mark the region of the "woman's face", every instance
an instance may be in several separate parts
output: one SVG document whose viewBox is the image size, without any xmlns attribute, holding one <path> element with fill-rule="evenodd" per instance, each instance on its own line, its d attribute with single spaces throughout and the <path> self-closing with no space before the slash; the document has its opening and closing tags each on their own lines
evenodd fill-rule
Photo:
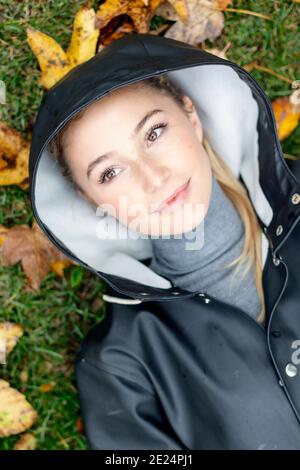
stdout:
<svg viewBox="0 0 300 470">
<path fill-rule="evenodd" d="M 108 95 L 90 105 L 80 119 L 72 122 L 66 131 L 63 138 L 64 151 L 74 179 L 84 191 L 81 196 L 101 208 L 134 231 L 147 235 L 166 236 L 190 231 L 202 221 L 207 212 L 211 193 L 211 168 L 209 159 L 202 144 L 202 126 L 198 115 L 189 96 L 184 97 L 185 109 L 193 112 L 187 113 L 171 98 L 154 89 L 148 88 L 133 88 L 129 86 Z M 172 205 L 164 205 L 162 210 L 158 210 L 167 199 L 182 185 L 183 189 Z"/>
</svg>

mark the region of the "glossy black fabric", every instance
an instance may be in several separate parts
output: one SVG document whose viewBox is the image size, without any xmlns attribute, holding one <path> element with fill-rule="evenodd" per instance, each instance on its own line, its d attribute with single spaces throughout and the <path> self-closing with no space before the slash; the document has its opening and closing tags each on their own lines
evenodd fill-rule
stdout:
<svg viewBox="0 0 300 470">
<path fill-rule="evenodd" d="M 268 351 L 266 330 L 246 313 L 222 303 L 211 297 L 211 302 L 207 304 L 197 295 L 187 300 L 147 302 L 144 307 L 109 304 L 106 319 L 89 333 L 77 358 L 76 372 L 87 436 L 91 447 L 97 449 L 300 449 L 299 421 L 287 397 L 285 388 L 280 385 Z M 294 398 L 299 403 L 299 390 L 295 381 Z M 285 352 L 290 344 L 288 340 L 283 348 Z M 286 379 L 285 386 L 293 386 Z M 276 353 L 279 345 L 274 343 Z"/>
<path fill-rule="evenodd" d="M 41 221 L 35 206 L 35 172 L 43 149 L 57 129 L 77 111 L 113 87 L 160 72 L 202 64 L 222 64 L 233 68 L 249 86 L 259 106 L 259 163 L 262 187 L 275 215 L 267 228 L 260 222 L 269 242 L 268 257 L 264 268 L 263 279 L 268 323 L 265 329 L 242 310 L 213 298 L 175 289 L 179 295 L 174 296 L 174 289 L 161 289 L 143 285 L 128 279 L 99 272 L 94 272 L 107 282 L 107 293 L 122 299 L 131 298 L 143 300 L 140 305 L 107 304 L 106 319 L 89 332 L 76 358 L 76 378 L 84 426 L 90 447 L 98 449 L 300 449 L 300 373 L 297 353 L 300 339 L 300 204 L 292 202 L 292 195 L 300 193 L 299 165 L 288 165 L 283 157 L 269 100 L 250 74 L 237 65 L 180 42 L 147 34 L 128 36 L 107 46 L 102 54 L 83 64 L 65 78 L 44 97 L 34 130 L 30 158 L 30 177 L 33 211 L 38 223 L 51 241 L 72 258 L 80 262 Z M 292 377 L 285 372 L 287 364 L 294 364 L 297 373 Z M 102 65 L 102 80 L 98 76 L 99 60 Z M 275 233 L 280 224 L 284 231 Z"/>
</svg>

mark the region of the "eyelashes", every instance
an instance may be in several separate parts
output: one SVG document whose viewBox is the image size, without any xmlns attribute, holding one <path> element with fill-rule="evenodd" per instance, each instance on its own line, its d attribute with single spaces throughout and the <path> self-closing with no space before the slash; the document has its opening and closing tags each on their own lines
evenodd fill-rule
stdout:
<svg viewBox="0 0 300 470">
<path fill-rule="evenodd" d="M 146 134 L 146 141 L 150 135 L 151 135 L 153 131 L 159 128 L 165 128 L 167 125 L 167 123 L 160 123 L 153 125 L 150 129 Z"/>
<path fill-rule="evenodd" d="M 163 122 L 162 122 L 152 126 L 148 132 L 146 133 L 145 140 L 147 140 L 156 129 L 161 128 L 163 129 L 161 133 L 153 142 L 154 142 L 161 137 L 160 136 L 164 133 L 164 129 L 167 127 L 167 123 Z M 113 180 L 115 177 L 110 178 L 107 182 L 106 177 L 116 168 L 112 166 L 104 170 L 101 174 L 98 180 L 99 184 L 106 184 Z"/>
</svg>

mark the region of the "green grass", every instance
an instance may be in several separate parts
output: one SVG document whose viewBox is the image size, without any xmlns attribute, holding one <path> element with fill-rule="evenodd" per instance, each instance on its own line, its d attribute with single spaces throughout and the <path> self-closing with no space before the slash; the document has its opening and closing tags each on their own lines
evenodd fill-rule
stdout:
<svg viewBox="0 0 300 470">
<path fill-rule="evenodd" d="M 29 293 L 24 290 L 26 279 L 20 264 L 0 269 L 0 290 L 2 299 L 1 314 L 1 321 L 11 321 L 23 324 L 24 334 L 8 357 L 5 365 L 1 365 L 1 376 L 17 389 L 22 391 L 38 413 L 39 419 L 31 429 L 38 440 L 38 449 L 86 449 L 85 437 L 76 431 L 76 421 L 79 416 L 78 398 L 74 380 L 74 357 L 81 341 L 92 325 L 102 320 L 105 313 L 101 293 L 104 285 L 88 272 L 77 265 L 66 269 L 64 278 L 59 278 L 51 272 L 43 282 L 39 292 Z M 0 449 L 10 449 L 18 437 L 16 435 L 0 440 Z M 51 392 L 41 393 L 39 386 L 53 381 L 57 384 Z M 25 370 L 28 374 L 28 381 L 24 384 L 21 380 L 20 373 Z M 74 279 L 78 281 L 76 287 L 70 287 L 75 284 Z M 82 278 L 78 277 L 79 270 Z"/>
<path fill-rule="evenodd" d="M 106 312 L 100 297 L 104 287 L 103 281 L 81 268 L 74 266 L 67 268 L 63 280 L 51 272 L 44 280 L 38 292 L 30 293 L 23 289 L 26 281 L 21 265 L 0 268 L 0 296 L 2 300 L 0 321 L 7 320 L 23 324 L 25 332 L 12 353 L 8 356 L 6 365 L 0 365 L 0 376 L 9 381 L 12 386 L 22 391 L 38 413 L 39 419 L 31 429 L 37 439 L 37 449 L 87 449 L 85 437 L 76 430 L 76 421 L 80 412 L 77 392 L 74 381 L 74 356 L 83 338 L 92 326 L 101 321 Z M 38 83 L 39 73 L 38 63 L 26 40 L 26 26 L 30 25 L 52 36 L 66 49 L 71 36 L 74 15 L 83 1 L 65 0 L 14 2 L 0 0 L 0 52 L 1 70 L 0 79 L 6 83 L 6 105 L 1 105 L 0 118 L 21 132 L 24 137 L 30 139 L 33 121 L 44 91 Z M 232 45 L 226 57 L 242 66 L 256 60 L 261 65 L 292 80 L 300 79 L 300 40 L 299 29 L 300 5 L 290 1 L 259 1 L 254 2 L 246 1 L 233 1 L 230 7 L 247 9 L 271 16 L 272 22 L 245 14 L 225 12 L 225 26 L 221 36 L 214 41 L 205 41 L 205 48 L 215 47 L 222 49 L 230 41 Z M 0 223 L 10 227 L 16 224 L 28 224 L 32 222 L 29 193 L 16 186 L 0 187 Z M 252 74 L 266 92 L 271 100 L 288 95 L 292 92 L 290 84 L 260 70 L 253 70 Z M 300 131 L 299 127 L 282 143 L 283 151 L 299 157 Z M 19 435 L 0 439 L 0 449 L 12 449 Z M 39 386 L 50 381 L 56 381 L 55 389 L 47 393 L 39 392 Z M 20 379 L 20 372 L 28 371 L 28 382 L 24 385 Z M 78 284 L 74 287 L 74 281 L 80 273 Z M 94 8 L 101 2 L 90 2 Z"/>
</svg>

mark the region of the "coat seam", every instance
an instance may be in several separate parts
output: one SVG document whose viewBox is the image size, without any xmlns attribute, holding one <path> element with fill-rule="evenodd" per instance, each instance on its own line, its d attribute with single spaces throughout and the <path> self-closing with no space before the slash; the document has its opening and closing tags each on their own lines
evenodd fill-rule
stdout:
<svg viewBox="0 0 300 470">
<path fill-rule="evenodd" d="M 77 362 L 82 365 L 86 364 L 88 365 L 95 369 L 98 369 L 107 373 L 113 376 L 120 377 L 125 379 L 133 383 L 154 397 L 157 398 L 156 394 L 152 391 L 148 389 L 143 385 L 138 382 L 135 378 L 129 376 L 125 373 L 119 369 L 117 370 L 119 371 L 114 371 L 114 366 L 108 365 L 104 363 L 99 364 L 90 361 L 85 358 L 83 358 Z"/>
<path fill-rule="evenodd" d="M 150 58 L 151 56 L 145 44 L 144 43 L 144 42 L 140 36 L 139 38 L 138 38 L 144 49 L 148 57 Z"/>
</svg>

